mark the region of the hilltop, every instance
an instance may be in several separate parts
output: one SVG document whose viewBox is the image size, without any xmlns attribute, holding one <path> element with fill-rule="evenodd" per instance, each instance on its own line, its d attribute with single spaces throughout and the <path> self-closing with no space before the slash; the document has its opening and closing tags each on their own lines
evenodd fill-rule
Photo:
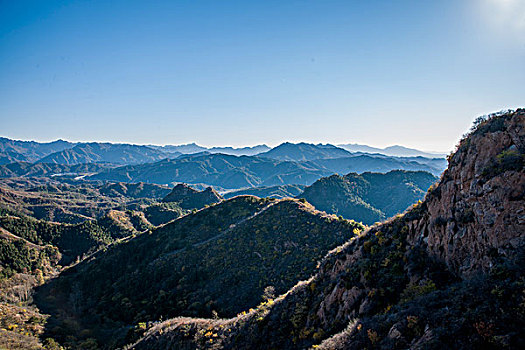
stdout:
<svg viewBox="0 0 525 350">
<path fill-rule="evenodd" d="M 310 205 L 298 200 L 271 200 L 248 196 L 239 196 L 189 215 L 117 245 L 70 269 L 38 292 L 39 307 L 52 314 L 49 329 L 53 331 L 53 337 L 62 341 L 73 336 L 82 342 L 81 329 L 91 329 L 89 333 L 96 336 L 101 345 L 122 341 L 128 327 L 152 320 L 182 315 L 210 317 L 215 311 L 218 315 L 231 317 L 260 303 L 265 289 L 270 286 L 273 293 L 282 293 L 293 286 L 297 280 L 309 277 L 326 252 L 359 233 L 364 226 L 315 211 Z M 71 293 L 76 293 L 75 306 L 71 305 Z"/>
<path fill-rule="evenodd" d="M 341 158 L 351 156 L 351 153 L 335 146 L 329 144 L 325 145 L 320 144 L 316 145 L 302 142 L 297 144 L 286 142 L 266 152 L 258 154 L 262 157 L 281 160 L 296 161 L 306 161 L 318 159 Z"/>
<path fill-rule="evenodd" d="M 419 200 L 423 199 L 427 189 L 438 179 L 428 172 L 416 172 L 395 170 L 385 174 L 379 173 L 365 173 L 361 174 L 351 173 L 343 176 L 335 175 L 320 179 L 310 186 L 306 187 L 300 197 L 304 198 L 318 209 L 358 221 L 369 225 L 400 213 Z"/>
<path fill-rule="evenodd" d="M 223 197 L 227 199 L 240 195 L 250 195 L 257 196 L 262 198 L 267 197 L 280 199 L 281 198 L 290 197 L 292 198 L 298 196 L 304 190 L 305 186 L 301 185 L 281 185 L 279 186 L 265 186 L 241 189 L 232 191 L 228 191 L 223 193 Z"/>
<path fill-rule="evenodd" d="M 524 343 L 525 312 L 519 304 L 524 298 L 525 281 L 523 277 L 525 232 L 523 216 L 525 185 L 525 110 L 521 109 L 478 119 L 471 133 L 460 142 L 456 152 L 449 157 L 449 166 L 436 186 L 430 189 L 425 199 L 403 215 L 376 226 L 334 250 L 323 260 L 316 274 L 269 303 L 265 303 L 249 313 L 227 320 L 211 320 L 180 318 L 167 321 L 153 327 L 131 348 L 138 349 L 193 348 L 305 349 L 314 346 L 320 349 L 402 348 L 427 349 L 454 348 L 522 348 Z"/>
<path fill-rule="evenodd" d="M 220 202 L 223 199 L 213 188 L 209 187 L 202 191 L 198 191 L 189 186 L 185 184 L 179 184 L 174 187 L 170 193 L 163 198 L 163 202 L 171 203 L 172 202 L 177 203 L 178 206 L 184 209 L 200 209 L 206 206 Z"/>
</svg>

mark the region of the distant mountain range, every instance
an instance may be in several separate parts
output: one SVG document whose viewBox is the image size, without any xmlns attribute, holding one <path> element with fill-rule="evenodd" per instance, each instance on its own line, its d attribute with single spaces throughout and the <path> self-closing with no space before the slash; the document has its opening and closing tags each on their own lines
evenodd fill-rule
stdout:
<svg viewBox="0 0 525 350">
<path fill-rule="evenodd" d="M 234 189 L 265 186 L 277 186 L 290 184 L 309 185 L 321 177 L 338 173 L 345 174 L 351 172 L 361 173 L 366 171 L 383 172 L 394 170 L 422 170 L 438 175 L 441 171 L 441 161 L 435 160 L 435 163 L 424 164 L 411 159 L 388 157 L 374 157 L 370 155 L 362 155 L 331 159 L 320 159 L 313 161 L 286 161 L 254 156 L 236 156 L 220 154 L 201 154 L 182 156 L 176 159 L 167 159 L 159 162 L 136 165 L 131 165 L 105 169 L 98 173 L 86 178 L 92 180 L 97 180 L 131 182 L 147 182 L 161 184 L 169 184 L 182 182 L 189 183 L 203 183 L 225 189 Z"/>
<path fill-rule="evenodd" d="M 0 165 L 0 177 L 14 177 L 21 176 L 46 177 L 55 176 L 93 180 L 125 182 L 141 182 L 161 184 L 172 184 L 182 182 L 193 184 L 203 184 L 221 189 L 240 189 L 253 187 L 291 185 L 310 185 L 318 179 L 335 173 L 344 174 L 352 172 L 361 173 L 369 171 L 384 173 L 393 170 L 426 171 L 438 176 L 446 160 L 436 159 L 437 160 L 387 157 L 383 156 L 361 155 L 351 157 L 299 162 L 278 160 L 254 156 L 236 156 L 220 154 L 204 154 L 185 155 L 175 159 L 165 159 L 157 162 L 116 167 L 107 163 L 95 163 L 71 165 L 48 163 L 15 163 Z"/>
<path fill-rule="evenodd" d="M 166 153 L 146 146 L 142 146 L 125 144 L 97 143 L 88 143 L 86 144 L 78 144 L 72 148 L 53 153 L 39 160 L 40 163 L 53 163 L 70 165 L 86 163 L 92 163 L 105 162 L 117 164 L 138 164 L 160 160 L 179 156 L 182 153 Z"/>
<path fill-rule="evenodd" d="M 374 153 L 354 153 L 331 144 L 285 143 L 271 149 L 265 145 L 241 148 L 222 147 L 206 148 L 193 144 L 178 146 L 146 146 L 127 144 L 99 143 L 71 143 L 60 140 L 50 143 L 18 141 L 2 138 L 0 142 L 0 177 L 31 176 L 62 176 L 92 180 L 131 182 L 141 182 L 171 185 L 182 182 L 194 185 L 213 186 L 218 190 L 227 190 L 290 185 L 308 186 L 320 178 L 336 173 L 341 174 L 371 172 L 380 172 L 384 173 L 395 170 L 426 171 L 438 176 L 448 164 L 444 158 L 432 158 L 421 156 L 400 157 Z M 281 195 L 286 196 L 286 191 L 278 191 Z"/>
<path fill-rule="evenodd" d="M 109 167 L 114 167 L 114 165 L 103 163 L 96 163 L 69 165 L 50 163 L 40 163 L 18 162 L 0 165 L 0 177 L 50 177 L 66 175 L 75 177 L 81 174 L 90 174 L 97 173 Z"/>
<path fill-rule="evenodd" d="M 66 141 L 60 140 L 48 143 L 42 143 L 31 141 L 22 141 L 7 139 L 9 138 L 0 137 L 0 164 L 6 164 L 16 162 L 35 162 L 44 157 L 52 153 L 61 151 L 65 149 L 72 148 L 74 144 Z"/>
<path fill-rule="evenodd" d="M 444 154 L 425 152 L 400 146 L 393 146 L 383 149 L 357 144 L 345 144 L 337 146 L 326 144 L 293 143 L 285 142 L 273 148 L 263 144 L 250 147 L 204 147 L 193 143 L 182 145 L 167 145 L 163 146 L 89 142 L 79 142 L 75 143 L 61 140 L 45 143 L 14 140 L 0 136 L 0 164 L 6 164 L 16 162 L 27 162 L 54 163 L 70 165 L 97 162 L 105 162 L 124 165 L 152 162 L 167 158 L 175 158 L 183 154 L 195 154 L 205 152 L 213 154 L 217 153 L 240 156 L 252 156 L 257 155 L 275 159 L 301 161 L 320 159 L 346 157 L 356 153 L 368 153 L 399 157 L 411 157 L 444 158 Z"/>
<path fill-rule="evenodd" d="M 282 161 L 266 158 L 261 158 L 254 156 L 236 156 L 220 154 L 201 154 L 182 156 L 176 159 L 167 159 L 160 162 L 125 166 L 104 170 L 88 178 L 92 180 L 103 180 L 133 182 L 146 182 L 162 184 L 168 184 L 181 182 L 190 183 L 202 183 L 227 189 L 235 189 L 249 187 L 282 185 L 283 184 L 309 184 L 321 177 L 331 174 L 330 170 L 319 165 L 307 162 L 303 163 L 288 161 Z"/>
<path fill-rule="evenodd" d="M 149 145 L 149 147 L 163 151 L 169 153 L 173 153 L 192 154 L 204 152 L 214 153 L 218 153 L 241 156 L 242 155 L 246 155 L 250 156 L 265 152 L 270 150 L 271 148 L 266 145 L 258 145 L 251 147 L 243 147 L 239 148 L 229 147 L 215 147 L 209 148 L 198 145 L 194 143 L 189 144 L 176 146 L 172 145 L 161 146 Z"/>
<path fill-rule="evenodd" d="M 397 145 L 391 146 L 384 148 L 377 148 L 365 145 L 355 144 L 339 144 L 338 146 L 346 150 L 351 152 L 372 153 L 376 153 L 390 156 L 403 157 L 417 157 L 419 156 L 431 158 L 442 158 L 446 157 L 446 153 L 432 152 L 426 152 L 415 149 L 409 148 L 402 146 Z"/>
<path fill-rule="evenodd" d="M 281 160 L 302 161 L 306 161 L 320 159 L 327 159 L 340 158 L 352 156 L 351 153 L 335 146 L 328 144 L 324 145 L 320 144 L 317 145 L 305 143 L 299 143 L 295 144 L 286 142 L 266 152 L 259 154 L 257 156 Z"/>
</svg>

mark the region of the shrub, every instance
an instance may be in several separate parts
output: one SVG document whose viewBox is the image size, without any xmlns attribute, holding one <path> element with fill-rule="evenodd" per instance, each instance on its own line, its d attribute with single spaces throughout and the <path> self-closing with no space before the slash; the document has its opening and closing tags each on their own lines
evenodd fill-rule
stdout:
<svg viewBox="0 0 525 350">
<path fill-rule="evenodd" d="M 429 293 L 436 290 L 436 284 L 431 280 L 426 280 L 425 282 L 418 284 L 412 284 L 407 286 L 403 292 L 401 296 L 402 302 L 406 302 L 415 299 L 415 298 Z"/>
<path fill-rule="evenodd" d="M 525 164 L 525 155 L 519 152 L 515 149 L 508 149 L 510 150 L 505 150 L 496 156 L 496 159 L 492 161 L 492 163 L 484 169 L 483 168 L 482 175 L 486 178 L 491 178 L 507 171 L 521 171 Z"/>
</svg>

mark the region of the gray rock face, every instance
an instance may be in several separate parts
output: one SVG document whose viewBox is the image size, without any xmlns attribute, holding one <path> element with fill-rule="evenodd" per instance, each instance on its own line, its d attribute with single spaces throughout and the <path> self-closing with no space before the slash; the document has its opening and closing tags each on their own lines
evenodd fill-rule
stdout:
<svg viewBox="0 0 525 350">
<path fill-rule="evenodd" d="M 516 163 L 525 156 L 525 110 L 519 110 L 509 117 L 501 117 L 503 125 L 500 130 L 492 132 L 475 132 L 460 143 L 458 150 L 449 161 L 449 167 L 444 173 L 436 190 L 428 194 L 425 202 L 427 210 L 423 217 L 410 223 L 410 238 L 413 243 L 425 244 L 429 252 L 442 260 L 454 271 L 463 276 L 468 276 L 480 271 L 488 271 L 496 257 L 501 256 L 512 259 L 517 252 L 516 248 L 523 245 L 525 241 L 525 222 L 523 213 L 524 209 L 525 179 L 523 167 Z M 513 157 L 510 164 L 505 164 L 508 157 Z"/>
</svg>

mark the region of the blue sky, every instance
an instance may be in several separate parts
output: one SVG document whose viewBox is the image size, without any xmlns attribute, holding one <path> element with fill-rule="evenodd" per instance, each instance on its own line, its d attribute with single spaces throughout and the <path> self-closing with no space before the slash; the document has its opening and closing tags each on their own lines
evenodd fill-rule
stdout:
<svg viewBox="0 0 525 350">
<path fill-rule="evenodd" d="M 251 145 L 259 143 L 275 145 L 283 141 L 346 143 L 363 143 L 381 147 L 397 144 L 428 150 L 450 151 L 477 115 L 525 105 L 525 0 L 355 1 L 306 0 L 300 1 L 198 1 L 45 1 L 0 1 L 0 136 L 45 141 L 61 138 L 76 141 L 102 141 L 163 144 L 195 142 L 205 145 Z"/>
</svg>

